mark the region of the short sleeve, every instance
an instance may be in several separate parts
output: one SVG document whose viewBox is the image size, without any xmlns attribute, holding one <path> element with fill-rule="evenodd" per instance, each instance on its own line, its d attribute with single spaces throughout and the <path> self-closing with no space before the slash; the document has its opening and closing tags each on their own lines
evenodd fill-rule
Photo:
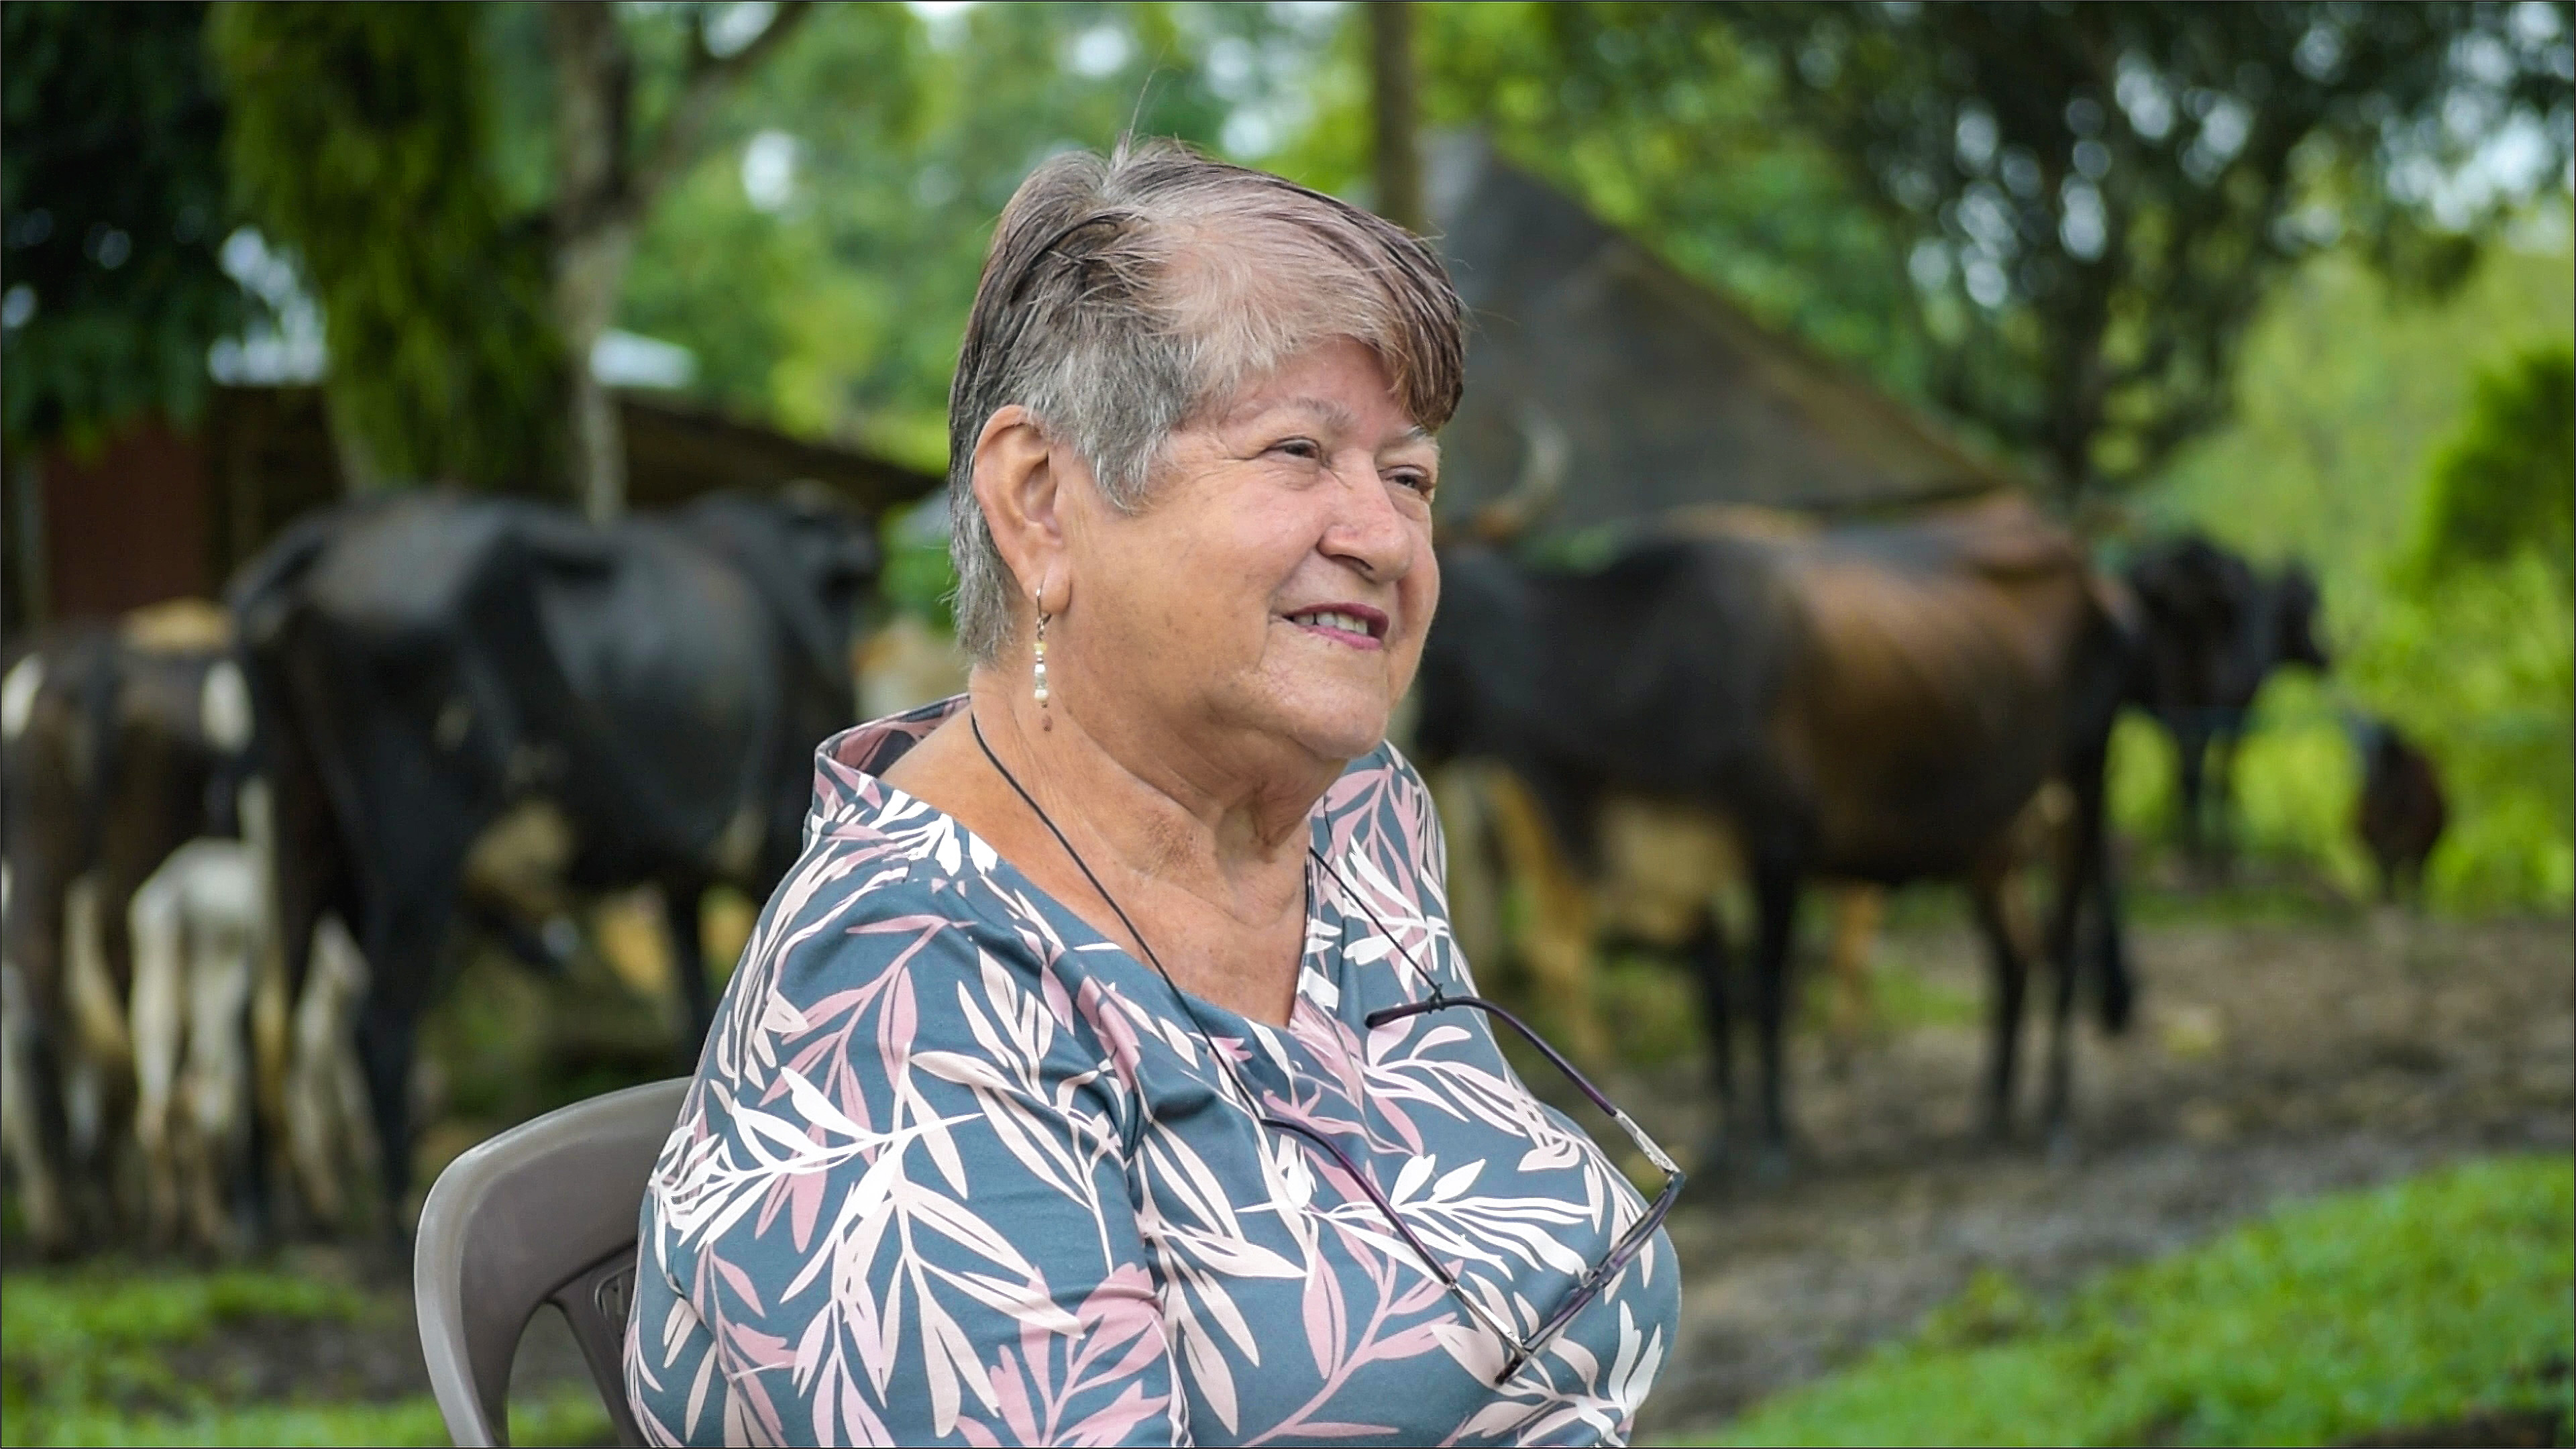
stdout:
<svg viewBox="0 0 2576 1449">
<path fill-rule="evenodd" d="M 702 1074 L 652 1184 L 628 1365 L 629 1393 L 646 1434 L 657 1443 L 1173 1444 L 1183 1435 L 1173 1367 L 1121 1147 L 1121 1086 L 1090 1033 L 1019 945 L 955 922 L 920 915 L 834 927 L 841 939 L 788 947 L 769 989 L 728 1004 L 761 1017 L 732 1024 L 737 1070 Z"/>
</svg>

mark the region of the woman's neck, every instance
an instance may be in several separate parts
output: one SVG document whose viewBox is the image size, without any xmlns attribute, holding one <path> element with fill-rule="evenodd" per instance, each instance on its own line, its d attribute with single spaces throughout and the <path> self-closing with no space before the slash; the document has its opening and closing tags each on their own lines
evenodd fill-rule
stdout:
<svg viewBox="0 0 2576 1449">
<path fill-rule="evenodd" d="M 1145 722 L 1095 707 L 1078 715 L 1060 702 L 1044 710 L 1002 670 L 978 669 L 970 682 L 970 702 L 989 745 L 1097 873 L 1114 863 L 1118 874 L 1175 888 L 1248 925 L 1270 921 L 1284 900 L 1301 895 L 1311 808 L 1342 770 L 1341 762 L 1285 758 L 1275 743 L 1255 741 L 1233 759 L 1164 721 Z"/>
<path fill-rule="evenodd" d="M 1290 1016 L 1306 931 L 1305 864 L 1311 809 L 1340 771 L 1336 761 L 1228 758 L 1168 722 L 1149 723 L 1056 707 L 1042 714 L 1019 673 L 1005 666 L 974 671 L 966 717 L 952 717 L 884 772 L 887 782 L 959 820 L 1060 904 L 1141 959 L 1156 960 L 1181 989 L 1253 1019 L 1283 1026 Z M 1026 802 L 994 768 L 996 760 L 1028 794 Z"/>
</svg>

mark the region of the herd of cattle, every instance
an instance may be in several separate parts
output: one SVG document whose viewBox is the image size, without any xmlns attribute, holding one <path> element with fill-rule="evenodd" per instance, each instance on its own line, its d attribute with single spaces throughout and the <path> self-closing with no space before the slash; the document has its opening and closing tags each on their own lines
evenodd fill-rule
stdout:
<svg viewBox="0 0 2576 1449">
<path fill-rule="evenodd" d="M 406 1198 L 415 1038 L 470 932 L 547 971 L 578 950 L 578 905 L 606 890 L 657 886 L 695 1044 L 711 1012 L 697 911 L 717 883 L 763 898 L 799 849 L 815 741 L 863 715 L 850 637 L 880 562 L 869 521 L 818 497 L 714 495 L 677 511 L 597 527 L 535 503 L 427 492 L 344 507 L 299 523 L 238 574 L 223 604 L 168 604 L 118 621 L 53 625 L 9 646 L 0 691 L 6 861 L 0 863 L 0 1134 L 28 1236 L 48 1252 L 135 1237 L 234 1248 L 286 1221 L 344 1225 Z M 1703 985 L 1719 1094 L 1732 1103 L 1731 1024 L 1748 996 L 1760 1067 L 1758 1145 L 1774 1160 L 1788 1138 L 1780 1059 L 1797 902 L 1810 881 L 1852 892 L 1935 878 L 1966 887 L 1996 968 L 1988 1113 L 2008 1119 L 2025 982 L 2034 957 L 2054 969 L 2048 1119 L 2063 1126 L 2069 1091 L 2068 1023 L 2080 979 L 2112 1028 L 2130 1003 L 2103 796 L 2111 724 L 2124 703 L 2153 709 L 2183 747 L 2185 791 L 2216 785 L 2264 672 L 2279 662 L 2320 666 L 2313 588 L 2296 568 L 2268 575 L 2197 537 L 2149 548 L 2114 578 L 2027 506 L 2006 502 L 1905 524 L 1834 529 L 1727 509 L 1665 520 L 1583 570 L 1533 568 L 1489 541 L 1443 539 L 1446 603 L 1423 662 L 1414 743 L 1450 821 L 1454 915 L 1471 951 L 1516 957 L 1579 1054 L 1616 1055 L 1586 1008 L 1585 962 L 1621 936 L 1685 954 Z M 2417 866 L 2441 823 L 2428 763 L 2385 729 L 2372 739 L 2364 817 Z M 1745 989 L 1715 900 L 1733 880 L 1757 903 Z M 2021 924 L 2012 881 L 2039 866 L 2055 886 L 2041 930 Z M 1498 877 L 1521 894 L 1523 929 L 1500 941 Z"/>
</svg>

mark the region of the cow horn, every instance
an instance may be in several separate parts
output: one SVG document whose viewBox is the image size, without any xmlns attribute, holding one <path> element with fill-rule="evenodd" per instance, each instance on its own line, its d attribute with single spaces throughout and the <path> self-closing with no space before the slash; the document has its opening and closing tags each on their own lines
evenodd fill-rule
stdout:
<svg viewBox="0 0 2576 1449">
<path fill-rule="evenodd" d="M 1524 414 L 1520 424 L 1527 445 L 1521 475 L 1512 492 L 1476 511 L 1471 527 L 1475 536 L 1489 543 L 1501 544 L 1513 541 L 1552 506 L 1562 488 L 1570 447 L 1566 432 L 1547 414 L 1533 407 Z"/>
</svg>

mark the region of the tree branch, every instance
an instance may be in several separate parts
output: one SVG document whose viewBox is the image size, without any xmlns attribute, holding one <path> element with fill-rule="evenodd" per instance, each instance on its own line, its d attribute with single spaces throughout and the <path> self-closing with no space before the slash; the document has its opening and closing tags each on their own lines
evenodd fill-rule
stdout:
<svg viewBox="0 0 2576 1449">
<path fill-rule="evenodd" d="M 693 28 L 691 57 L 682 92 L 649 145 L 622 200 L 627 216 L 638 216 L 648 208 L 653 197 L 694 158 L 701 135 L 718 104 L 733 85 L 772 54 L 811 14 L 811 6 L 803 0 L 782 4 L 766 28 L 747 45 L 727 56 L 718 57 L 706 48 L 703 21 Z"/>
</svg>

